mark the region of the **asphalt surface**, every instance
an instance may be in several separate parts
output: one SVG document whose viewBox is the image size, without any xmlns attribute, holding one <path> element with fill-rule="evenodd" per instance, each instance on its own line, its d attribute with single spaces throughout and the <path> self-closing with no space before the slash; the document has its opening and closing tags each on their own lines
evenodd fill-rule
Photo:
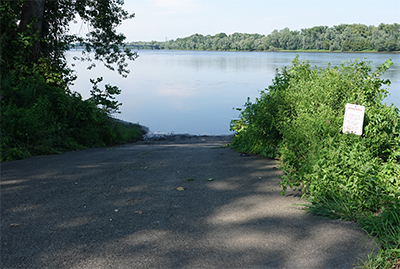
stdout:
<svg viewBox="0 0 400 269">
<path fill-rule="evenodd" d="M 363 260 L 377 247 L 355 223 L 324 219 L 306 214 L 301 205 L 305 201 L 299 200 L 299 193 L 289 190 L 285 196 L 280 195 L 279 177 L 282 173 L 277 167 L 276 161 L 255 156 L 243 156 L 231 149 L 222 146 L 230 142 L 231 137 L 186 137 L 176 136 L 163 141 L 147 141 L 110 148 L 97 148 L 54 155 L 33 157 L 25 160 L 1 163 L 1 268 L 250 268 L 352 268 L 359 259 Z"/>
</svg>

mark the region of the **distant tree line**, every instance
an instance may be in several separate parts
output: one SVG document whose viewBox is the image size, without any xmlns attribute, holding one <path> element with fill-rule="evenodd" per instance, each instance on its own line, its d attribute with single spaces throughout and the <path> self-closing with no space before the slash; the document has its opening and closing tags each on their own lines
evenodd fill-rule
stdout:
<svg viewBox="0 0 400 269">
<path fill-rule="evenodd" d="M 188 37 L 162 42 L 153 41 L 149 42 L 133 42 L 126 44 L 141 49 L 195 50 L 244 51 L 265 51 L 288 50 L 314 50 L 337 51 L 400 51 L 400 24 L 382 24 L 378 26 L 368 26 L 361 24 L 341 24 L 333 27 L 323 26 L 317 26 L 307 29 L 302 29 L 299 31 L 291 31 L 288 27 L 281 30 L 275 30 L 267 36 L 259 34 L 236 33 L 229 35 L 222 33 L 204 36 L 200 34 L 195 34 Z"/>
</svg>

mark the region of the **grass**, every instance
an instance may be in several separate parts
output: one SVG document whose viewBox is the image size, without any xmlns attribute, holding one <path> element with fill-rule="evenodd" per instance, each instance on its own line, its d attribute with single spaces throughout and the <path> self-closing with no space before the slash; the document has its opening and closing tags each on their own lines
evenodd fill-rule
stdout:
<svg viewBox="0 0 400 269">
<path fill-rule="evenodd" d="M 400 205 L 394 205 L 390 208 L 385 208 L 379 212 L 364 214 L 357 213 L 357 210 L 348 207 L 349 203 L 341 199 L 333 199 L 324 201 L 321 203 L 306 205 L 305 210 L 312 214 L 329 218 L 340 219 L 350 221 L 357 221 L 363 230 L 380 245 L 379 253 L 371 253 L 366 261 L 360 261 L 356 266 L 357 268 L 370 269 L 400 269 Z"/>
</svg>

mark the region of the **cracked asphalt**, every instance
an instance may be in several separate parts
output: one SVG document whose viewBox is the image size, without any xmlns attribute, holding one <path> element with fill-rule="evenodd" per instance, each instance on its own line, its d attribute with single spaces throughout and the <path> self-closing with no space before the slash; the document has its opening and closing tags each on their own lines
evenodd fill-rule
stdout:
<svg viewBox="0 0 400 269">
<path fill-rule="evenodd" d="M 287 191 L 285 196 L 280 195 L 279 176 L 283 174 L 277 167 L 276 161 L 255 156 L 243 156 L 228 147 L 222 147 L 231 142 L 232 136 L 206 137 L 194 137 L 174 136 L 162 141 L 146 141 L 109 148 L 98 148 L 1 163 L 1 268 L 275 268 L 352 268 L 360 259 L 364 260 L 377 246 L 355 223 L 324 219 L 307 214 L 301 207 L 306 201 L 300 200 L 298 191 Z"/>
</svg>

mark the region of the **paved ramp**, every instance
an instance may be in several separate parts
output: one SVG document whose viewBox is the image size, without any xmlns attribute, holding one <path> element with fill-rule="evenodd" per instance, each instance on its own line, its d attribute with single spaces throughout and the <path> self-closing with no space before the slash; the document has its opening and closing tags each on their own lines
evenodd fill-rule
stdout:
<svg viewBox="0 0 400 269">
<path fill-rule="evenodd" d="M 42 156 L 1 164 L 1 268 L 352 268 L 359 258 L 364 259 L 374 248 L 372 242 L 355 223 L 323 219 L 307 214 L 298 204 L 304 203 L 293 190 L 285 196 L 280 195 L 279 178 L 281 174 L 275 161 L 254 156 L 242 156 L 231 149 L 222 146 L 230 142 L 231 137 L 195 137 L 175 136 L 163 141 L 151 141 L 109 148 L 91 149 L 48 156 Z"/>
</svg>

